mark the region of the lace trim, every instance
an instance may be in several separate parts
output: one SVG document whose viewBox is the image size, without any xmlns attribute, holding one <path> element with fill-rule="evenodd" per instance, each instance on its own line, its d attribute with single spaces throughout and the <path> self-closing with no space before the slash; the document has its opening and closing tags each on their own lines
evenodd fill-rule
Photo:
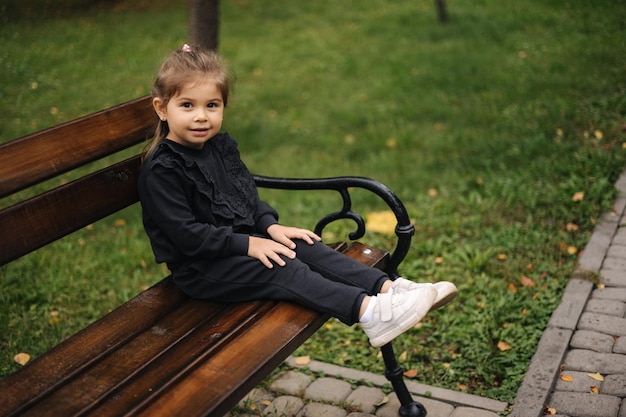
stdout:
<svg viewBox="0 0 626 417">
<path fill-rule="evenodd" d="M 152 160 L 154 164 L 158 164 L 170 169 L 179 167 L 184 175 L 194 184 L 196 189 L 211 202 L 211 211 L 217 217 L 221 218 L 233 226 L 255 226 L 254 218 L 258 197 L 256 186 L 250 173 L 242 161 L 235 141 L 226 134 L 219 134 L 206 143 L 205 147 L 210 146 L 211 149 L 206 149 L 200 154 L 203 159 L 199 162 L 190 154 L 165 141 L 161 142 Z M 220 184 L 210 168 L 212 158 L 208 156 L 211 152 L 217 153 L 213 158 L 219 158 L 223 163 L 228 184 Z"/>
</svg>

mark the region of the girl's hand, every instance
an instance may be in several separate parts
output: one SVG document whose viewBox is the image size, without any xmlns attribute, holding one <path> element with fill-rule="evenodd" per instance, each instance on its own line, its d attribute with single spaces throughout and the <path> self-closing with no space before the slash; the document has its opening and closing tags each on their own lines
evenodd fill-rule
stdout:
<svg viewBox="0 0 626 417">
<path fill-rule="evenodd" d="M 267 228 L 267 232 L 273 240 L 284 245 L 292 250 L 296 248 L 296 243 L 291 239 L 299 239 L 304 241 L 311 246 L 315 241 L 321 241 L 321 237 L 309 230 L 293 227 L 285 226 L 278 224 L 274 224 Z"/>
<path fill-rule="evenodd" d="M 285 256 L 290 259 L 294 259 L 296 257 L 296 253 L 291 249 L 280 243 L 270 239 L 251 236 L 249 238 L 249 243 L 247 255 L 257 259 L 263 263 L 267 268 L 271 269 L 274 267 L 274 263 L 280 266 L 284 266 L 286 263 L 281 257 L 281 255 Z"/>
</svg>

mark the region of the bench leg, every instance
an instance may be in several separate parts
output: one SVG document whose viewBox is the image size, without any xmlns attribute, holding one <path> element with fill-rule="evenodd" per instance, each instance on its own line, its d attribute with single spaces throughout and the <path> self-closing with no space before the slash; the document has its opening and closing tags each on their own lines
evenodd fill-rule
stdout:
<svg viewBox="0 0 626 417">
<path fill-rule="evenodd" d="M 390 381 L 397 396 L 401 404 L 399 412 L 401 417 L 424 417 L 427 415 L 427 411 L 422 404 L 413 400 L 411 395 L 407 388 L 403 378 L 403 370 L 397 363 L 393 349 L 392 344 L 388 343 L 381 348 L 382 353 L 386 369 L 385 374 L 386 378 Z"/>
</svg>

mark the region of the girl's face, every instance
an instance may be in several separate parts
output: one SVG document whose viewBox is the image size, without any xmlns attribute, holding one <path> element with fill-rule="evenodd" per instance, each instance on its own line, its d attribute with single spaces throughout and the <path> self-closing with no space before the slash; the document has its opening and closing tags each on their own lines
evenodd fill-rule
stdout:
<svg viewBox="0 0 626 417">
<path fill-rule="evenodd" d="M 160 118 L 167 121 L 169 129 L 168 139 L 190 148 L 201 149 L 205 143 L 217 134 L 221 129 L 224 111 L 224 106 L 222 94 L 215 83 L 210 81 L 186 83 L 181 90 L 164 105 L 163 100 L 157 97 L 153 99 L 153 107 Z"/>
</svg>

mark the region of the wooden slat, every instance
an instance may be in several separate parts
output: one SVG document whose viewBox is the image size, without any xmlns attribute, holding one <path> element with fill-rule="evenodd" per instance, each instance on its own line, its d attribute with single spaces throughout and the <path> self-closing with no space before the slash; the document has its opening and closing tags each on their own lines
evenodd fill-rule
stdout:
<svg viewBox="0 0 626 417">
<path fill-rule="evenodd" d="M 29 186 L 61 174 L 74 168 L 114 153 L 146 140 L 152 134 L 156 121 L 156 116 L 151 106 L 151 97 L 145 97 L 38 132 L 0 145 L 0 198 L 21 190 Z"/>
<path fill-rule="evenodd" d="M 137 380 L 146 390 L 139 389 L 137 394 L 141 395 L 156 389 L 181 372 L 193 358 L 204 355 L 223 339 L 228 340 L 247 322 L 258 319 L 259 313 L 253 310 L 263 310 L 259 303 L 223 305 L 190 299 L 162 319 L 156 322 L 113 352 L 82 371 L 79 376 L 69 381 L 26 412 L 22 417 L 92 415 L 91 409 L 112 391 L 130 379 Z M 144 372 L 145 368 L 155 372 Z M 118 409 L 111 415 L 118 415 Z M 116 401 L 120 398 L 115 394 Z M 123 408 L 129 406 L 123 403 Z"/>
<path fill-rule="evenodd" d="M 125 383 L 108 393 L 107 397 L 89 409 L 87 414 L 108 415 L 122 415 L 134 409 L 141 408 L 144 402 L 160 395 L 172 382 L 184 377 L 189 370 L 195 368 L 200 363 L 213 360 L 216 353 L 223 349 L 234 340 L 237 334 L 247 331 L 251 323 L 267 319 L 268 312 L 274 308 L 277 302 L 254 302 L 230 305 L 219 317 L 215 317 L 211 320 L 207 320 L 184 338 L 142 368 L 141 372 L 128 379 Z"/>
<path fill-rule="evenodd" d="M 136 185 L 141 163 L 140 157 L 137 156 L 107 168 L 0 211 L 0 228 L 3 236 L 0 240 L 0 265 L 4 264 L 126 207 L 138 201 Z"/>
<path fill-rule="evenodd" d="M 327 320 L 325 316 L 289 303 L 282 303 L 262 320 L 255 321 L 254 327 L 242 332 L 208 361 L 202 362 L 185 376 L 145 402 L 146 408 L 125 415 L 152 417 L 182 415 L 190 417 L 199 416 L 222 416 L 227 412 L 248 392 L 284 360 L 294 350 L 306 340 Z"/>
<path fill-rule="evenodd" d="M 172 283 L 169 277 L 135 297 L 46 353 L 18 371 L 0 380 L 0 415 L 5 416 L 20 415 L 20 410 L 38 401 L 79 373 L 124 344 L 165 316 L 188 298 Z"/>
</svg>

